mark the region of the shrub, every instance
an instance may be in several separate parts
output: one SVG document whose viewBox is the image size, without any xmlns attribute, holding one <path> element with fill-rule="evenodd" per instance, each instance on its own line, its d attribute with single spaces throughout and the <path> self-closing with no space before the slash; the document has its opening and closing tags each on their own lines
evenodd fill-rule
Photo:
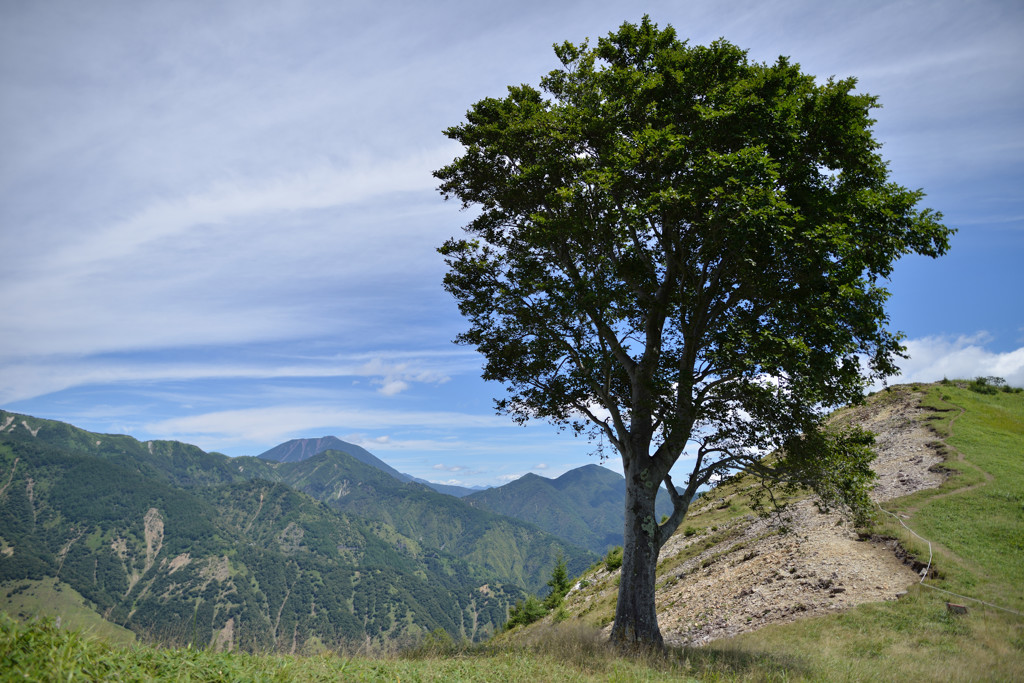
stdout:
<svg viewBox="0 0 1024 683">
<path fill-rule="evenodd" d="M 996 394 L 1001 388 L 1006 386 L 1005 380 L 1000 377 L 984 377 L 978 376 L 968 386 L 969 389 L 980 394 Z"/>
<path fill-rule="evenodd" d="M 528 595 L 525 601 L 518 601 L 515 606 L 509 608 L 509 617 L 504 626 L 507 631 L 519 625 L 527 625 L 535 622 L 547 615 L 547 611 L 542 603 L 534 595 Z"/>
<path fill-rule="evenodd" d="M 613 571 L 620 568 L 622 564 L 623 554 L 623 549 L 621 546 L 617 546 L 609 550 L 605 558 L 605 565 L 608 571 Z"/>
</svg>

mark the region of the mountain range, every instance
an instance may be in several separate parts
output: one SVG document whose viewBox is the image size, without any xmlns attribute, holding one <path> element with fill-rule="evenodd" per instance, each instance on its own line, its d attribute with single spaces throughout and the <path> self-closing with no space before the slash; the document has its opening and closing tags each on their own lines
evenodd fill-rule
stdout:
<svg viewBox="0 0 1024 683">
<path fill-rule="evenodd" d="M 603 553 L 611 547 L 622 544 L 626 487 L 624 477 L 595 463 L 571 470 L 553 480 L 530 473 L 503 486 L 473 493 L 463 498 L 466 502 L 479 508 L 532 523 L 558 537 L 575 543 L 596 553 Z M 656 511 L 657 516 L 672 514 L 672 504 L 667 491 L 661 489 L 657 498 Z"/>
<path fill-rule="evenodd" d="M 388 474 L 401 481 L 420 483 L 437 491 L 461 498 L 475 508 L 531 523 L 565 541 L 602 554 L 613 546 L 621 544 L 624 520 L 625 480 L 623 476 L 599 465 L 591 464 L 574 469 L 554 479 L 529 473 L 503 486 L 476 490 L 430 482 L 399 472 L 363 448 L 331 436 L 314 439 L 295 439 L 279 445 L 257 456 L 260 460 L 287 463 L 303 462 L 329 451 L 343 452 L 362 463 Z M 655 511 L 660 516 L 672 513 L 672 505 L 666 490 L 660 490 Z M 286 468 L 283 480 L 293 485 L 303 476 Z M 451 506 L 428 496 L 432 503 L 428 509 L 444 509 Z M 380 511 L 366 513 L 375 518 L 386 517 L 388 505 L 383 505 Z M 320 499 L 323 494 L 317 487 L 301 489 Z M 264 472 L 260 476 L 271 478 L 275 476 Z"/>
<path fill-rule="evenodd" d="M 289 441 L 257 457 L 232 458 L 175 441 L 139 441 L 129 436 L 92 433 L 60 422 L 0 411 L 0 599 L 45 578 L 80 594 L 92 610 L 146 640 L 169 644 L 191 643 L 256 650 L 294 651 L 315 638 L 330 643 L 413 640 L 439 627 L 458 638 L 481 639 L 493 633 L 505 620 L 509 604 L 530 592 L 541 593 L 559 556 L 568 560 L 570 573 L 577 574 L 596 560 L 598 551 L 621 538 L 623 477 L 598 466 L 587 466 L 550 480 L 532 474 L 505 486 L 454 497 L 394 470 L 366 450 L 332 437 Z"/>
<path fill-rule="evenodd" d="M 140 442 L 128 436 L 91 433 L 63 423 L 0 411 L 0 598 L 48 577 L 79 593 L 96 613 L 147 640 L 169 644 L 192 643 L 257 650 L 293 651 L 314 637 L 332 643 L 413 639 L 440 627 L 457 638 L 483 639 L 504 623 L 509 605 L 529 591 L 540 591 L 561 554 L 577 572 L 597 559 L 592 554 L 524 522 L 479 509 L 417 483 L 401 481 L 340 451 L 328 451 L 298 462 L 281 463 L 254 458 L 233 458 L 174 441 Z"/>
</svg>

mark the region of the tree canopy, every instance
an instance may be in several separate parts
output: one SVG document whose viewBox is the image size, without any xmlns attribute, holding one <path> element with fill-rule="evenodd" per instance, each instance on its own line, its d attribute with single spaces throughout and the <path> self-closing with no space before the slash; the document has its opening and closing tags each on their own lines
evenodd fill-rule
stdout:
<svg viewBox="0 0 1024 683">
<path fill-rule="evenodd" d="M 863 497 L 870 437 L 862 433 L 821 434 L 822 411 L 860 399 L 866 383 L 895 374 L 901 335 L 888 329 L 885 282 L 899 257 L 913 253 L 936 257 L 947 251 L 949 232 L 938 213 L 917 207 L 924 194 L 894 184 L 871 131 L 877 98 L 857 92 L 854 78 L 818 82 L 784 56 L 772 64 L 752 62 L 745 51 L 724 40 L 694 47 L 645 17 L 639 25 L 625 24 L 598 42 L 554 46 L 562 66 L 531 85 L 510 86 L 506 97 L 481 99 L 446 135 L 464 146 L 463 154 L 435 173 L 443 195 L 475 210 L 462 238 L 449 239 L 440 249 L 449 267 L 444 282 L 470 326 L 456 341 L 476 346 L 486 359 L 483 377 L 503 383 L 508 393 L 496 406 L 516 420 L 543 418 L 608 441 L 621 455 L 627 483 L 623 573 L 614 634 L 621 641 L 661 642 L 654 613 L 653 579 L 658 550 L 682 521 L 693 493 L 717 476 L 744 468 L 772 480 L 804 483 L 849 503 Z M 672 495 L 676 511 L 660 526 L 653 516 L 653 497 L 662 482 Z M 682 494 L 673 485 L 670 472 L 685 451 L 689 469 Z M 772 450 L 784 454 L 769 463 L 762 456 Z"/>
</svg>

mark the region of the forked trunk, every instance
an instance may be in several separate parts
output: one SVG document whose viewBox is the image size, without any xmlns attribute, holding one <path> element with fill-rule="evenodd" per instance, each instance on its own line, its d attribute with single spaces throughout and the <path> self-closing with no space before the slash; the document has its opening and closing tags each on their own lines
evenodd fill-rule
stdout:
<svg viewBox="0 0 1024 683">
<path fill-rule="evenodd" d="M 659 552 L 658 539 L 658 521 L 655 515 L 655 501 L 657 490 L 657 482 L 652 486 L 648 480 L 637 472 L 626 472 L 626 500 L 622 566 L 615 620 L 611 636 L 613 642 L 626 647 L 663 647 L 663 640 L 658 624 L 655 605 L 655 574 Z"/>
</svg>

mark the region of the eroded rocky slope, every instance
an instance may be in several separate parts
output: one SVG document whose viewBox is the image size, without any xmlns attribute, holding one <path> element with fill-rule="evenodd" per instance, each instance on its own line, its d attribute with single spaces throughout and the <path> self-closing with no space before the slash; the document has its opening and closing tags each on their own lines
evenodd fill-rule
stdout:
<svg viewBox="0 0 1024 683">
<path fill-rule="evenodd" d="M 657 598 L 660 625 L 667 644 L 698 645 L 767 625 L 847 609 L 860 603 L 894 600 L 919 578 L 913 566 L 904 561 L 902 550 L 890 541 L 860 538 L 849 521 L 837 514 L 822 512 L 811 498 L 794 503 L 783 517 L 756 518 L 752 513 L 702 527 L 701 520 L 738 503 L 744 492 L 736 489 L 711 492 L 662 551 L 659 565 Z M 836 419 L 858 423 L 877 433 L 875 470 L 878 478 L 871 497 L 877 504 L 942 483 L 941 457 L 933 447 L 936 437 L 922 422 L 921 394 L 901 386 L 874 398 L 864 405 L 845 411 Z M 615 574 L 602 569 L 589 577 L 587 583 L 570 593 L 567 604 L 570 613 L 607 615 L 616 589 Z"/>
</svg>

